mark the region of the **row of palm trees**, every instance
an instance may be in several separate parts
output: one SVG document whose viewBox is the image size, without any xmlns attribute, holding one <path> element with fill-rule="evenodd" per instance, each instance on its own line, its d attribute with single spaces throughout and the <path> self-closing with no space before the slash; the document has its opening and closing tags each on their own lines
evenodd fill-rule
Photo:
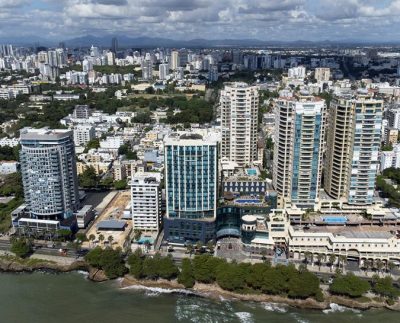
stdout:
<svg viewBox="0 0 400 323">
<path fill-rule="evenodd" d="M 396 266 L 393 262 L 389 261 L 382 261 L 381 259 L 371 260 L 373 259 L 368 259 L 363 262 L 362 267 L 365 271 L 367 275 L 369 269 L 375 270 L 379 273 L 384 269 L 390 273 Z M 343 269 L 346 262 L 347 262 L 347 258 L 345 255 L 341 255 L 337 256 L 334 254 L 327 255 L 321 253 L 316 255 L 316 262 L 318 265 L 320 270 L 323 263 L 327 261 L 330 266 L 330 272 L 332 269 L 337 259 L 337 264 L 339 269 Z M 314 254 L 310 252 L 304 252 L 304 259 L 306 264 L 313 263 L 314 261 Z"/>
<path fill-rule="evenodd" d="M 91 244 L 96 240 L 96 236 L 94 234 L 90 234 L 88 238 Z M 101 233 L 98 237 L 98 241 L 99 239 L 100 243 L 103 243 L 105 240 L 105 236 L 102 234 Z M 112 235 L 109 235 L 107 238 L 107 240 L 109 243 L 111 245 L 114 239 Z"/>
<path fill-rule="evenodd" d="M 347 257 L 343 255 L 336 256 L 335 254 L 331 254 L 328 256 L 325 254 L 320 253 L 316 257 L 316 262 L 318 265 L 320 270 L 323 263 L 324 262 L 328 261 L 329 266 L 330 264 L 330 269 L 332 272 L 332 268 L 337 260 L 337 264 L 339 269 L 342 268 L 343 270 L 345 262 L 347 261 Z M 306 263 L 306 264 L 315 262 L 314 261 L 314 254 L 310 252 L 305 252 L 304 255 L 304 259 Z"/>
</svg>

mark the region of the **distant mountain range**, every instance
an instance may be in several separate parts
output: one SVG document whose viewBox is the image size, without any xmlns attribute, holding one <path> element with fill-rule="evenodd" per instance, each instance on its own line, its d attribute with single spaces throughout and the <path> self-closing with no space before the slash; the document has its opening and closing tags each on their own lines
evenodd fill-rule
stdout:
<svg viewBox="0 0 400 323">
<path fill-rule="evenodd" d="M 264 41 L 256 39 L 229 39 L 209 40 L 205 39 L 177 40 L 165 38 L 153 37 L 134 37 L 110 35 L 99 36 L 88 35 L 64 40 L 47 39 L 34 36 L 0 38 L 0 43 L 7 44 L 34 46 L 56 46 L 60 42 L 64 42 L 67 47 L 87 47 L 92 45 L 107 48 L 111 46 L 112 38 L 117 37 L 119 48 L 142 48 L 167 47 L 172 48 L 221 47 L 261 47 L 266 46 L 289 47 L 312 47 L 354 45 L 377 45 L 381 44 L 388 45 L 388 44 L 397 45 L 400 43 L 390 42 L 383 43 L 351 40 L 335 41 L 308 41 L 304 40 L 290 41 Z"/>
</svg>

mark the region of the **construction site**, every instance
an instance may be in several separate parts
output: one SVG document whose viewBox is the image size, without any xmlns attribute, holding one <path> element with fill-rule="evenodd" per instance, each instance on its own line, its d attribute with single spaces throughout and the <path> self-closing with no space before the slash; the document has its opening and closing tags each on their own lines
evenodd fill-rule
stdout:
<svg viewBox="0 0 400 323">
<path fill-rule="evenodd" d="M 112 192 L 105 198 L 102 204 L 96 210 L 99 214 L 88 229 L 86 234 L 88 241 L 84 243 L 84 247 L 92 248 L 96 246 L 118 248 L 119 247 L 123 249 L 129 245 L 130 241 L 130 235 L 132 231 L 132 222 L 130 214 L 127 214 L 127 211 L 130 207 L 130 192 L 129 191 Z"/>
</svg>

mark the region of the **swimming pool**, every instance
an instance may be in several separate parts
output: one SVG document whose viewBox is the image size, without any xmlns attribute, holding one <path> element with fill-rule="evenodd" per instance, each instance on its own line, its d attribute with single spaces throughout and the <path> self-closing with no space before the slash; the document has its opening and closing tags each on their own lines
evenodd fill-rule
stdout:
<svg viewBox="0 0 400 323">
<path fill-rule="evenodd" d="M 252 176 L 256 176 L 257 174 L 257 170 L 253 168 L 248 168 L 250 169 L 246 169 L 246 171 L 247 175 Z"/>
<path fill-rule="evenodd" d="M 235 200 L 236 203 L 241 204 L 256 204 L 260 203 L 260 200 L 258 199 L 239 199 Z"/>
<path fill-rule="evenodd" d="M 323 222 L 330 223 L 334 223 L 343 224 L 347 222 L 348 220 L 346 216 L 323 216 L 322 218 Z"/>
</svg>

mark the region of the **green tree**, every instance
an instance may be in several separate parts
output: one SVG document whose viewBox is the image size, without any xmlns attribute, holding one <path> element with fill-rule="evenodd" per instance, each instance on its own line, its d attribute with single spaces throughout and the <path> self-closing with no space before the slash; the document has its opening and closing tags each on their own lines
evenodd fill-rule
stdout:
<svg viewBox="0 0 400 323">
<path fill-rule="evenodd" d="M 79 241 L 83 242 L 88 240 L 86 236 L 86 234 L 82 233 L 77 233 L 76 235 L 76 239 Z"/>
<path fill-rule="evenodd" d="M 122 277 L 127 271 L 123 258 L 123 255 L 120 249 L 115 250 L 109 247 L 104 249 L 97 247 L 92 249 L 89 253 L 85 255 L 85 260 L 92 266 L 103 270 L 109 279 L 113 279 L 118 277 Z"/>
<path fill-rule="evenodd" d="M 397 299 L 399 297 L 400 291 L 396 288 L 393 285 L 393 280 L 391 277 L 387 277 L 381 278 L 377 277 L 374 283 L 372 288 L 373 292 L 379 295 L 393 299 Z"/>
<path fill-rule="evenodd" d="M 300 298 L 304 299 L 313 296 L 317 295 L 320 290 L 319 285 L 319 281 L 318 277 L 314 274 L 308 271 L 300 273 L 297 273 L 291 276 L 288 282 L 289 289 L 288 293 L 289 297 L 294 298 Z"/>
<path fill-rule="evenodd" d="M 194 273 L 196 281 L 204 283 L 212 283 L 215 281 L 217 268 L 224 260 L 217 258 L 211 256 L 207 254 L 201 255 L 196 255 L 193 260 Z"/>
<path fill-rule="evenodd" d="M 129 270 L 131 275 L 133 275 L 136 279 L 140 279 L 143 278 L 143 257 L 141 249 L 136 249 L 134 253 L 128 257 L 128 263 L 130 268 Z"/>
<path fill-rule="evenodd" d="M 31 244 L 30 243 L 27 239 L 23 238 L 19 238 L 14 240 L 13 240 L 11 244 L 11 252 L 13 252 L 17 257 L 24 258 L 29 255 L 32 250 Z"/>
<path fill-rule="evenodd" d="M 86 145 L 84 152 L 86 153 L 91 149 L 96 149 L 100 148 L 100 142 L 99 138 L 95 138 L 95 139 L 90 140 Z"/>
<path fill-rule="evenodd" d="M 246 271 L 250 265 L 244 263 L 240 264 L 232 263 L 226 263 L 226 262 L 219 265 L 217 269 L 216 280 L 219 286 L 225 290 L 234 291 L 241 291 L 245 287 L 246 277 Z"/>
<path fill-rule="evenodd" d="M 71 238 L 72 234 L 71 230 L 67 229 L 59 229 L 56 233 L 59 239 L 63 241 L 68 240 Z"/>
<path fill-rule="evenodd" d="M 123 180 L 115 181 L 114 184 L 114 188 L 117 190 L 122 190 L 127 188 L 127 180 L 125 179 L 121 179 Z"/>
<path fill-rule="evenodd" d="M 194 272 L 191 260 L 187 258 L 183 258 L 185 259 L 182 259 L 182 263 L 181 270 L 178 276 L 178 283 L 179 283 L 185 286 L 185 288 L 191 288 L 194 286 L 195 282 L 194 276 Z"/>
<path fill-rule="evenodd" d="M 361 297 L 365 293 L 371 288 L 370 284 L 365 280 L 356 276 L 352 273 L 348 273 L 347 275 L 339 275 L 335 277 L 332 283 L 329 288 L 330 292 L 336 294 L 349 296 L 354 298 L 357 297 Z"/>
<path fill-rule="evenodd" d="M 158 267 L 158 274 L 161 278 L 170 280 L 171 279 L 176 278 L 179 273 L 179 271 L 173 260 L 171 255 L 166 256 L 168 257 L 161 257 L 157 258 L 157 259 L 159 263 L 157 267 Z"/>
<path fill-rule="evenodd" d="M 142 124 L 151 123 L 152 121 L 151 117 L 152 113 L 150 112 L 139 112 L 133 119 L 132 117 L 132 122 L 135 123 L 140 123 Z"/>
<path fill-rule="evenodd" d="M 139 229 L 134 229 L 134 237 L 135 241 L 139 241 L 142 235 L 142 231 Z"/>
<path fill-rule="evenodd" d="M 330 267 L 330 271 L 332 271 L 332 268 L 336 260 L 336 255 L 334 254 L 330 254 L 328 258 L 329 260 Z"/>
<path fill-rule="evenodd" d="M 82 173 L 82 174 L 79 175 L 79 183 L 81 187 L 86 188 L 94 188 L 98 186 L 99 182 L 99 177 L 98 177 L 94 168 L 95 167 L 90 166 L 88 167 L 86 167 Z"/>
</svg>

